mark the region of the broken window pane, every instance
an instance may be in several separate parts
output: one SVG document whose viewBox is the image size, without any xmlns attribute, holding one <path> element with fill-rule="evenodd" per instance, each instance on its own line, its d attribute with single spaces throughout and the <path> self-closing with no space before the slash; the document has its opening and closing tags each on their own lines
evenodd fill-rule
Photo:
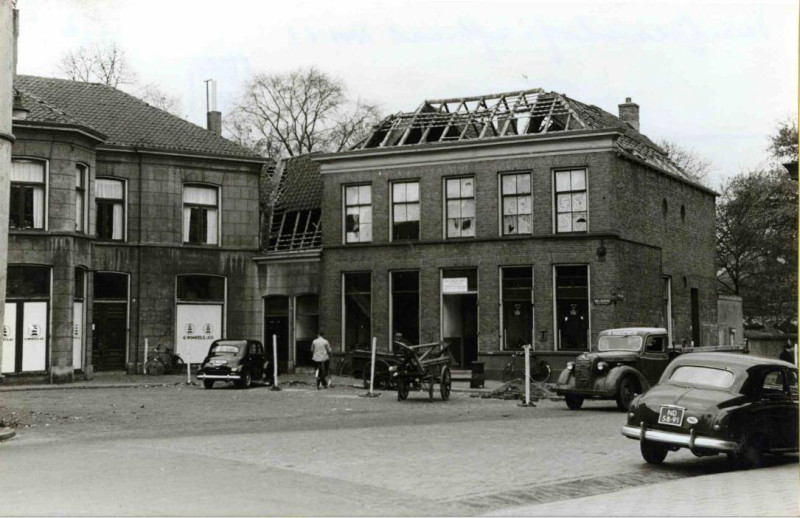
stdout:
<svg viewBox="0 0 800 518">
<path fill-rule="evenodd" d="M 586 212 L 573 212 L 572 215 L 572 231 L 578 232 L 582 231 L 586 231 L 587 227 Z"/>
<path fill-rule="evenodd" d="M 462 230 L 461 237 L 474 237 L 474 218 L 462 218 Z"/>
<path fill-rule="evenodd" d="M 512 216 L 504 216 L 503 220 L 504 222 L 504 232 L 507 234 L 515 234 L 517 229 L 516 216 L 510 215 Z"/>
<path fill-rule="evenodd" d="M 473 184 L 473 178 L 461 178 L 461 197 L 474 197 Z"/>
</svg>

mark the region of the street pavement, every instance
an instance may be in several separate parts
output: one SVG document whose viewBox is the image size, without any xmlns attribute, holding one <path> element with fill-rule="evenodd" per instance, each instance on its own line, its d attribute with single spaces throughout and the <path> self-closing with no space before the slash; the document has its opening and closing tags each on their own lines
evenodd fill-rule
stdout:
<svg viewBox="0 0 800 518">
<path fill-rule="evenodd" d="M 281 392 L 264 386 L 242 391 L 226 387 L 209 391 L 164 377 L 165 385 L 86 390 L 0 390 L 0 417 L 16 419 L 17 437 L 0 445 L 0 488 L 4 515 L 473 515 L 499 512 L 526 515 L 787 515 L 787 506 L 798 502 L 798 457 L 772 461 L 766 469 L 737 472 L 722 458 L 696 458 L 686 451 L 671 453 L 663 467 L 644 465 L 636 444 L 619 433 L 624 417 L 611 402 L 590 402 L 579 412 L 569 411 L 561 401 L 540 401 L 536 408 L 522 408 L 514 401 L 478 399 L 465 392 L 454 393 L 449 402 L 429 401 L 425 395 L 413 392 L 407 402 L 397 402 L 393 392 L 384 391 L 380 397 L 367 398 L 348 381 L 319 392 L 301 378 L 287 379 Z M 655 509 L 637 507 L 640 498 L 653 501 Z M 734 484 L 764 479 L 764 484 Z"/>
</svg>

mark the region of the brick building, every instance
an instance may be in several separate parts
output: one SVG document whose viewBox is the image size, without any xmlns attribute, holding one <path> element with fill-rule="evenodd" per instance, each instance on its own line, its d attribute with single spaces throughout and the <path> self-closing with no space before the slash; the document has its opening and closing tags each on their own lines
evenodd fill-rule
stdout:
<svg viewBox="0 0 800 518">
<path fill-rule="evenodd" d="M 508 353 L 529 342 L 557 367 L 588 346 L 602 329 L 631 325 L 666 326 L 673 341 L 692 340 L 698 345 L 714 342 L 717 332 L 717 302 L 715 288 L 715 193 L 692 180 L 664 155 L 663 151 L 639 131 L 639 106 L 629 100 L 619 106 L 619 117 L 555 92 L 531 91 L 458 99 L 425 101 L 416 111 L 389 116 L 353 151 L 311 156 L 321 167 L 323 236 L 320 275 L 319 323 L 338 348 L 366 347 L 374 335 L 383 349 L 390 348 L 392 334 L 400 332 L 413 342 L 450 340 L 456 360 L 464 367 L 476 360 L 486 361 L 489 372 L 502 369 Z"/>
<path fill-rule="evenodd" d="M 103 85 L 19 75 L 15 80 L 14 143 L 12 153 L 8 284 L 3 339 L 2 371 L 6 376 L 27 375 L 47 376 L 53 381 L 70 381 L 75 374 L 89 376 L 97 370 L 142 371 L 145 341 L 175 348 L 187 361 L 200 361 L 211 340 L 231 330 L 239 337 L 261 338 L 261 322 L 254 258 L 259 250 L 259 181 L 267 166 L 266 160 L 220 137 L 219 113 L 209 113 L 209 131 L 151 106 L 123 92 Z"/>
</svg>

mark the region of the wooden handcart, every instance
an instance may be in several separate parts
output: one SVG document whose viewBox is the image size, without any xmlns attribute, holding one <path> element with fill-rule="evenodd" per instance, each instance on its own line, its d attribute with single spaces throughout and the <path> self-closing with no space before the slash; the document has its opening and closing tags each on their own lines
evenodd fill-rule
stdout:
<svg viewBox="0 0 800 518">
<path fill-rule="evenodd" d="M 434 399 L 434 385 L 438 383 L 441 397 L 443 401 L 448 400 L 451 392 L 452 378 L 449 366 L 451 359 L 448 342 L 438 342 L 426 344 L 410 345 L 395 341 L 395 349 L 399 362 L 393 370 L 393 377 L 396 381 L 398 402 L 406 399 L 411 389 L 427 391 L 430 401 Z"/>
</svg>

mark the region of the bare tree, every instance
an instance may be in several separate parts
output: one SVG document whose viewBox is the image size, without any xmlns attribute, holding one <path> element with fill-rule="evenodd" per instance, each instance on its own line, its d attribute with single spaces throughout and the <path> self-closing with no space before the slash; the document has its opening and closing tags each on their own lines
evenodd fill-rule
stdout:
<svg viewBox="0 0 800 518">
<path fill-rule="evenodd" d="M 69 51 L 62 56 L 58 69 L 71 80 L 86 82 L 97 82 L 116 88 L 122 85 L 135 83 L 136 75 L 128 63 L 125 52 L 114 43 L 106 45 L 94 44 Z"/>
<path fill-rule="evenodd" d="M 179 96 L 173 95 L 168 93 L 158 86 L 151 83 L 139 87 L 136 95 L 145 102 L 155 107 L 179 117 L 186 118 L 183 113 L 181 100 Z"/>
<path fill-rule="evenodd" d="M 665 139 L 661 139 L 657 144 L 666 152 L 668 157 L 685 172 L 695 180 L 701 182 L 710 174 L 712 167 L 712 163 L 699 155 L 694 149 L 688 149 L 681 146 L 675 142 Z"/>
<path fill-rule="evenodd" d="M 377 107 L 359 100 L 348 100 L 344 83 L 312 67 L 307 69 L 299 69 L 283 74 L 256 74 L 245 86 L 243 94 L 237 107 L 226 123 L 226 129 L 234 140 L 271 158 L 294 156 L 315 151 L 340 151 L 358 142 L 379 118 Z"/>
</svg>

